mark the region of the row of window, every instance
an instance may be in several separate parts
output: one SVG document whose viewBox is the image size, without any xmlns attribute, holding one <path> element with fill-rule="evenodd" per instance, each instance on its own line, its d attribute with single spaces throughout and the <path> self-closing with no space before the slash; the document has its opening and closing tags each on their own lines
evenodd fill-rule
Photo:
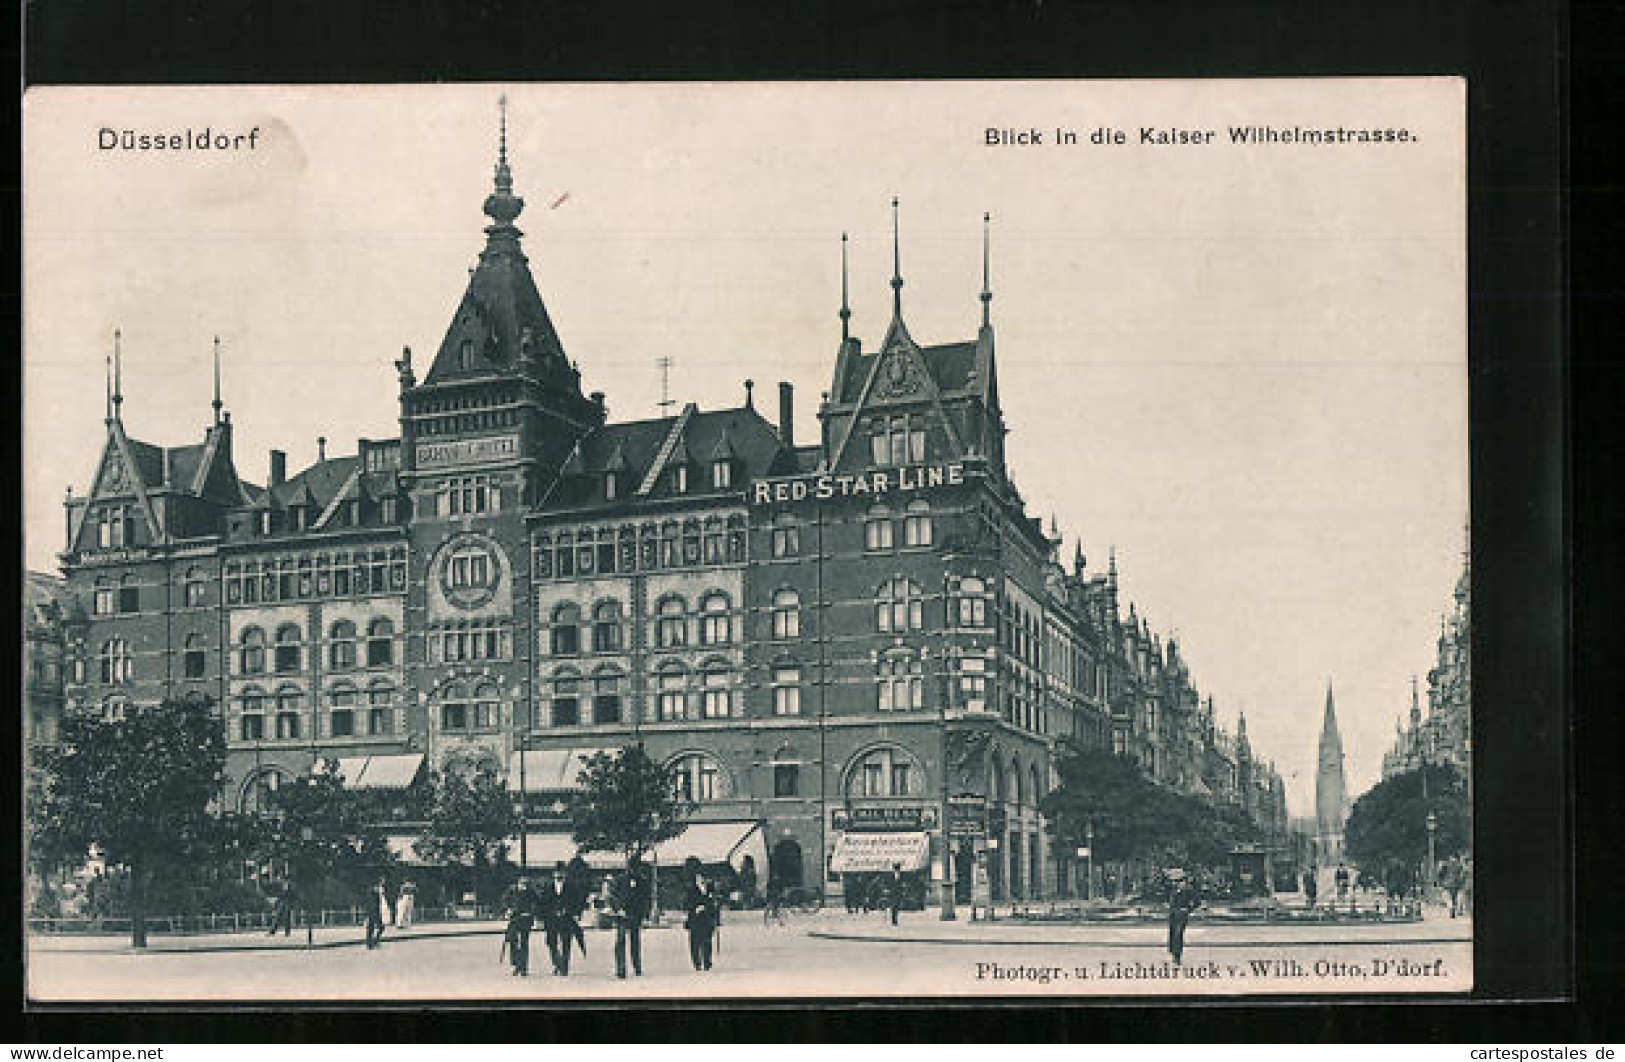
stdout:
<svg viewBox="0 0 1625 1062">
<path fill-rule="evenodd" d="M 92 611 L 96 616 L 138 613 L 141 607 L 141 590 L 134 574 L 125 574 L 115 586 L 108 577 L 97 578 L 92 590 Z M 187 571 L 182 584 L 182 602 L 186 608 L 202 607 L 207 602 L 206 578 L 201 569 L 195 567 Z"/>
<path fill-rule="evenodd" d="M 735 515 L 724 520 L 716 516 L 664 522 L 539 535 L 536 540 L 534 568 L 538 578 L 563 578 L 744 562 L 746 555 L 747 530 L 743 516 Z"/>
<path fill-rule="evenodd" d="M 225 569 L 226 601 L 230 604 L 245 604 L 404 591 L 406 587 L 406 552 L 403 546 L 361 550 L 229 563 Z"/>
<path fill-rule="evenodd" d="M 393 733 L 395 688 L 385 683 L 374 683 L 363 692 L 354 686 L 339 685 L 327 692 L 328 737 L 372 736 L 387 736 Z M 245 741 L 300 739 L 304 709 L 304 692 L 296 687 L 288 686 L 269 693 L 251 686 L 239 694 L 239 738 Z M 267 719 L 274 729 L 267 733 Z"/>
<path fill-rule="evenodd" d="M 327 668 L 336 672 L 362 667 L 390 667 L 394 661 L 394 624 L 388 617 L 377 617 L 369 622 L 364 640 L 360 635 L 354 622 L 347 619 L 338 620 L 330 627 L 327 642 Z M 297 673 L 304 670 L 304 632 L 298 625 L 290 623 L 277 627 L 271 646 L 271 670 L 279 674 Z M 238 637 L 238 673 L 244 675 L 262 674 L 267 670 L 267 642 L 264 630 L 256 626 L 249 626 Z"/>
<path fill-rule="evenodd" d="M 135 508 L 127 505 L 101 506 L 93 516 L 96 547 L 101 549 L 118 548 L 137 544 Z"/>
</svg>

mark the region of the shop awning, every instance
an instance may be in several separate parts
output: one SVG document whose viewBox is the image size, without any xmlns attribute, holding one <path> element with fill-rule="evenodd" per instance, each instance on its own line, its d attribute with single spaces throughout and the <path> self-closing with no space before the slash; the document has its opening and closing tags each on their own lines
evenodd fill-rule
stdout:
<svg viewBox="0 0 1625 1062">
<path fill-rule="evenodd" d="M 510 757 L 506 781 L 509 791 L 520 791 L 522 779 L 524 791 L 529 793 L 566 791 L 579 789 L 578 778 L 586 760 L 597 753 L 614 750 L 588 748 L 565 750 L 531 750 L 513 753 Z"/>
<path fill-rule="evenodd" d="M 655 846 L 653 857 L 662 867 L 680 865 L 692 856 L 707 865 L 727 863 L 739 870 L 746 856 L 751 856 L 759 875 L 765 876 L 767 868 L 766 846 L 759 821 L 691 822 L 682 834 Z"/>
<path fill-rule="evenodd" d="M 577 845 L 569 833 L 528 833 L 525 839 L 522 864 L 525 868 L 548 870 L 560 862 L 569 863 L 578 853 Z M 625 865 L 624 855 L 617 852 L 581 852 L 581 856 L 590 868 L 596 870 L 617 870 Z M 509 858 L 516 864 L 521 864 L 521 851 L 517 838 L 509 846 Z"/>
<path fill-rule="evenodd" d="M 382 790 L 403 789 L 409 787 L 415 780 L 424 760 L 423 754 L 401 754 L 364 757 L 340 758 L 339 765 L 345 787 L 352 790 Z"/>
<path fill-rule="evenodd" d="M 889 872 L 897 863 L 903 871 L 913 871 L 925 868 L 929 859 L 929 836 L 923 832 L 872 833 L 848 832 L 841 835 L 837 842 L 830 869 L 837 872 Z"/>
<path fill-rule="evenodd" d="M 418 856 L 413 847 L 419 839 L 419 835 L 389 834 L 385 838 L 388 849 L 398 862 L 403 865 L 420 866 L 432 865 L 427 861 Z"/>
</svg>

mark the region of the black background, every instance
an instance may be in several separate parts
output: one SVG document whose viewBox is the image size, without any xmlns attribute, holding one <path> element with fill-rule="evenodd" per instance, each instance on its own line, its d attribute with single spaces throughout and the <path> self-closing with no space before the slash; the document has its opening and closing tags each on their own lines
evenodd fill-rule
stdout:
<svg viewBox="0 0 1625 1062">
<path fill-rule="evenodd" d="M 1622 749 L 1610 715 L 1570 713 L 1573 703 L 1620 702 L 1615 645 L 1600 621 L 1624 596 L 1608 548 L 1621 528 L 1617 482 L 1625 472 L 1603 427 L 1620 417 L 1618 347 L 1585 347 L 1570 360 L 1567 329 L 1567 97 L 1572 39 L 1575 74 L 1601 74 L 1575 111 L 1610 110 L 1621 93 L 1604 79 L 1620 67 L 1620 3 L 1576 6 L 1572 37 L 1567 7 L 1554 1 L 1493 3 L 1381 0 L 1329 2 L 970 2 L 698 3 L 266 0 L 35 0 L 24 8 L 22 66 L 25 84 L 1049 77 L 1188 77 L 1463 74 L 1469 79 L 1469 251 L 1472 460 L 1477 940 L 1475 1001 L 1188 1003 L 1040 1007 L 991 1004 L 935 1008 L 766 1006 L 522 1009 L 505 1005 L 502 1022 L 470 1009 L 311 1010 L 295 1017 L 219 1009 L 28 1011 L 27 1034 L 41 1043 L 356 1040 L 385 1043 L 448 1040 L 999 1040 L 1054 1042 L 1144 1038 L 1222 1042 L 1296 1039 L 1502 1042 L 1607 1037 L 1620 1023 L 1593 1005 L 1607 1000 L 1599 980 L 1619 939 L 1617 827 L 1625 802 L 1612 770 Z M 1576 243 L 1606 258 L 1617 254 L 1615 231 L 1578 223 L 1619 198 L 1616 184 L 1576 181 Z M 1575 284 L 1578 307 L 1618 305 L 1610 280 Z M 1589 912 L 1599 917 L 1576 928 L 1575 889 Z M 1576 821 L 1589 832 L 1574 875 Z M 1577 653 L 1602 668 L 1570 671 Z M 1573 423 L 1591 432 L 1577 448 Z"/>
</svg>

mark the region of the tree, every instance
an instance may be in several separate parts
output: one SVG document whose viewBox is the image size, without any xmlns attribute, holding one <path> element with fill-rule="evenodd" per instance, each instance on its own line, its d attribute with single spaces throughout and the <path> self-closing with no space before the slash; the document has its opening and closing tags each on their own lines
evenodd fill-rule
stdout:
<svg viewBox="0 0 1625 1062">
<path fill-rule="evenodd" d="M 337 760 L 327 757 L 319 770 L 278 788 L 272 796 L 270 810 L 262 825 L 262 846 L 266 853 L 285 862 L 291 872 L 296 898 L 306 910 L 330 904 L 352 903 L 369 880 L 383 871 L 394 861 L 381 828 L 372 824 L 361 794 L 346 788 Z"/>
<path fill-rule="evenodd" d="M 1066 748 L 1057 765 L 1061 785 L 1039 803 L 1057 841 L 1067 849 L 1085 844 L 1092 824 L 1095 859 L 1108 862 L 1147 858 L 1198 865 L 1222 864 L 1237 843 L 1258 839 L 1258 829 L 1239 807 L 1215 806 L 1189 795 L 1178 793 L 1151 780 L 1133 759 L 1101 750 Z"/>
<path fill-rule="evenodd" d="M 634 855 L 640 856 L 659 843 L 683 834 L 690 804 L 676 795 L 669 773 L 649 759 L 641 744 L 625 747 L 617 753 L 600 752 L 587 759 L 579 777 L 580 789 L 573 797 L 570 806 L 574 842 L 584 851 L 613 851 L 623 853 L 629 859 Z"/>
<path fill-rule="evenodd" d="M 224 729 L 209 700 L 201 698 L 127 707 L 121 719 L 73 711 L 62 720 L 59 743 L 38 753 L 44 779 L 30 827 L 31 858 L 40 863 L 81 863 L 94 846 L 109 864 L 128 867 L 132 947 L 147 946 L 146 918 L 153 881 L 210 854 L 222 835 L 210 807 L 221 791 L 225 758 Z"/>
<path fill-rule="evenodd" d="M 1356 800 L 1345 826 L 1345 849 L 1350 859 L 1360 868 L 1380 877 L 1392 862 L 1411 869 L 1425 863 L 1428 852 L 1427 818 L 1431 812 L 1435 822 L 1435 857 L 1442 860 L 1466 851 L 1471 838 L 1471 812 L 1464 780 L 1452 765 L 1436 764 L 1386 778 Z"/>
<path fill-rule="evenodd" d="M 467 884 L 482 900 L 490 898 L 496 884 L 496 872 L 506 860 L 509 843 L 519 826 L 511 795 L 493 765 L 486 764 L 472 770 L 465 765 L 450 765 L 445 771 L 432 773 L 429 782 L 427 823 L 413 850 L 427 861 L 468 868 Z"/>
</svg>

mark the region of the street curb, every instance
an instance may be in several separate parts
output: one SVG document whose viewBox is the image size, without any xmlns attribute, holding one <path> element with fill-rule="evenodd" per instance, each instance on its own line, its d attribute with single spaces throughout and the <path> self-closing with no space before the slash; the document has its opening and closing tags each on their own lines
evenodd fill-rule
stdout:
<svg viewBox="0 0 1625 1062">
<path fill-rule="evenodd" d="M 1091 946 L 1117 948 L 1151 948 L 1166 950 L 1166 941 L 1161 939 L 1138 941 L 1111 941 L 1095 939 L 1030 939 L 951 937 L 918 937 L 862 935 L 809 930 L 807 935 L 817 938 L 850 942 L 996 946 L 1061 946 L 1070 947 Z M 1397 940 L 1373 940 L 1205 941 L 1187 938 L 1187 948 L 1237 948 L 1318 947 L 1471 944 L 1471 938 L 1455 937 L 1451 938 L 1409 938 Z"/>
</svg>

